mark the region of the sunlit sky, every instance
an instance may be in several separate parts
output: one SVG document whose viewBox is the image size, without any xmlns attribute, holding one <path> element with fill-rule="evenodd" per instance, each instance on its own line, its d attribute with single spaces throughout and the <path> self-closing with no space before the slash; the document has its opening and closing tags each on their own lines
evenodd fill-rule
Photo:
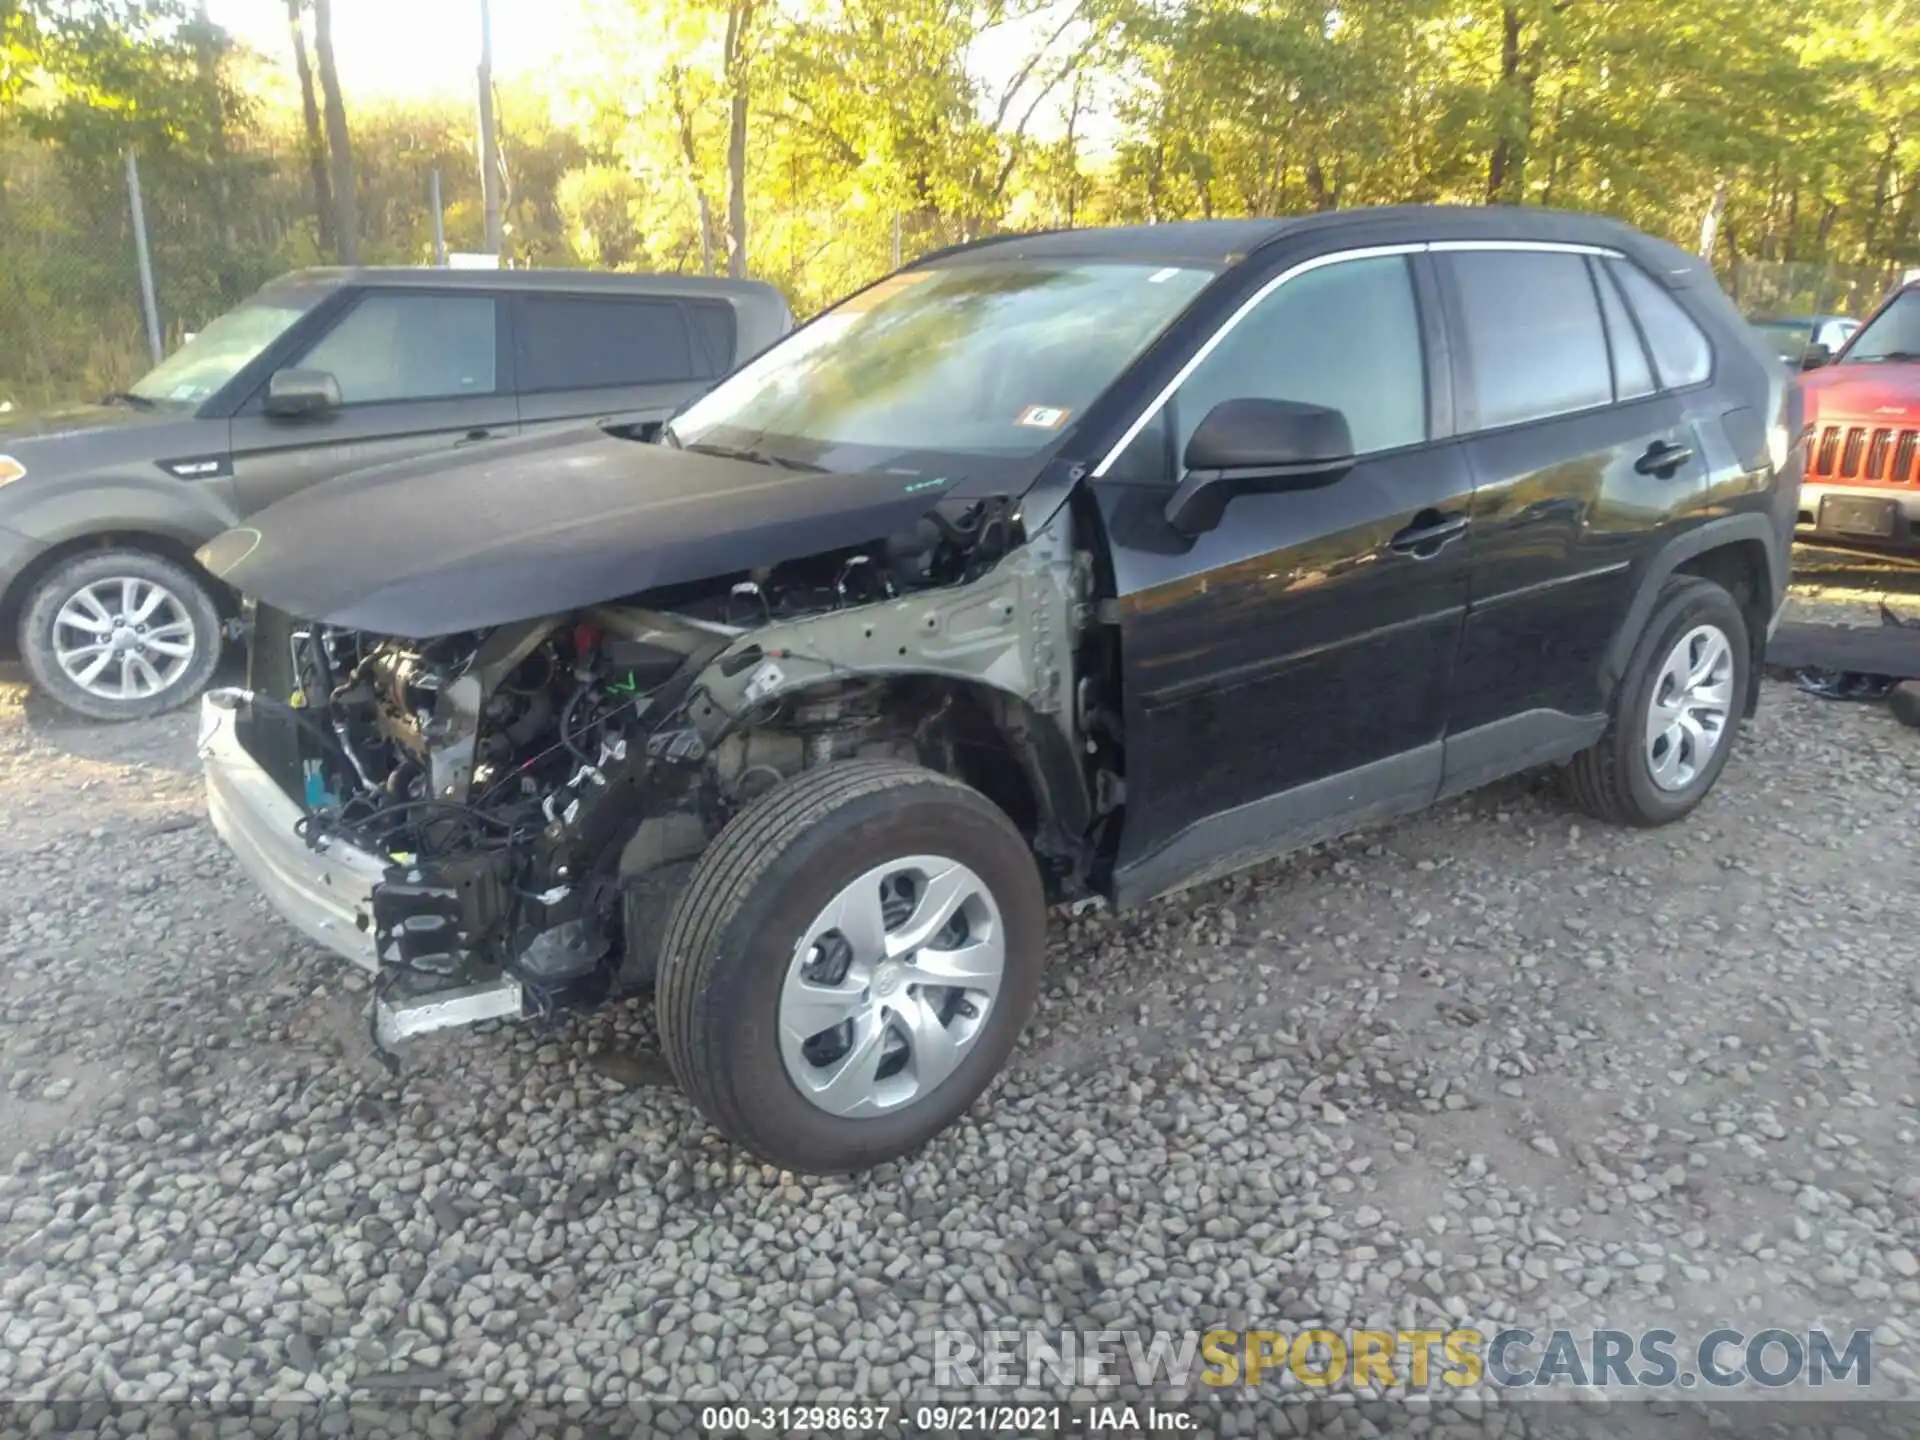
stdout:
<svg viewBox="0 0 1920 1440">
<path fill-rule="evenodd" d="M 440 95 L 471 96 L 479 53 L 479 0 L 333 0 L 335 52 L 343 88 L 350 103 Z M 556 62 L 589 46 L 593 32 L 593 0 L 492 0 L 495 77 L 500 82 L 553 71 Z M 249 47 L 290 68 L 292 57 L 284 0 L 208 0 L 209 16 Z M 1008 25 L 976 46 L 973 62 L 985 82 L 996 90 L 1012 77 L 1053 22 L 1044 11 L 1024 25 Z M 1035 134 L 1051 129 L 1044 113 L 1036 117 Z"/>
<path fill-rule="evenodd" d="M 342 85 L 351 101 L 471 94 L 479 51 L 479 0 L 334 0 L 334 43 Z M 503 81 L 548 68 L 555 58 L 583 42 L 587 24 L 586 7 L 577 0 L 492 0 L 495 78 Z M 209 16 L 246 44 L 275 60 L 291 64 L 291 47 L 283 0 L 209 0 Z"/>
</svg>

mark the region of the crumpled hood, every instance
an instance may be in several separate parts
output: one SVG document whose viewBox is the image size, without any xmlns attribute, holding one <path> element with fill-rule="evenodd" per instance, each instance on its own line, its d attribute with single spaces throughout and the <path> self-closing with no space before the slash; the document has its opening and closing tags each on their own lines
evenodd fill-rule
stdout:
<svg viewBox="0 0 1920 1440">
<path fill-rule="evenodd" d="M 404 638 L 427 638 L 564 612 L 661 586 L 754 568 L 912 530 L 941 491 L 922 477 L 898 473 L 813 474 L 620 439 L 591 427 L 451 451 L 342 476 L 273 504 L 201 548 L 199 559 L 210 572 L 269 606 L 303 619 Z"/>
<path fill-rule="evenodd" d="M 1920 362 L 1864 362 L 1855 364 L 1844 363 L 1805 373 L 1801 381 L 1809 422 L 1818 424 L 1841 419 L 1898 428 L 1920 428 Z"/>
</svg>

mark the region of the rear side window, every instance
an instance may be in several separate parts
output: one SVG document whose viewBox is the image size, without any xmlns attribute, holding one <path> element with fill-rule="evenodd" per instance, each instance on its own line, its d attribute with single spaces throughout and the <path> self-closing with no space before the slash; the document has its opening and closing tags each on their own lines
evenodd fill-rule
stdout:
<svg viewBox="0 0 1920 1440">
<path fill-rule="evenodd" d="M 668 300 L 636 300 L 575 296 L 526 296 L 521 301 L 521 318 L 516 345 L 519 389 L 527 393 L 619 387 L 687 381 L 707 374 L 705 362 L 696 364 L 686 317 L 679 302 Z"/>
<path fill-rule="evenodd" d="M 1710 343 L 1701 329 L 1670 294 L 1632 263 L 1610 261 L 1607 268 L 1616 276 L 1645 334 L 1661 384 L 1666 388 L 1679 388 L 1705 381 L 1711 375 L 1712 357 Z"/>
<path fill-rule="evenodd" d="M 1593 278 L 1599 293 L 1613 362 L 1616 398 L 1623 400 L 1643 397 L 1653 393 L 1657 387 L 1640 335 L 1620 296 L 1615 283 L 1597 262 L 1593 266 Z"/>
<path fill-rule="evenodd" d="M 1613 390 L 1607 338 L 1595 290 L 1581 255 L 1543 252 L 1460 252 L 1446 256 L 1457 301 L 1467 366 L 1466 408 L 1479 428 L 1496 428 L 1610 404 Z"/>
<path fill-rule="evenodd" d="M 736 320 L 733 307 L 723 302 L 703 302 L 690 305 L 695 332 L 704 349 L 708 364 L 705 374 L 724 375 L 733 368 L 736 340 Z"/>
</svg>

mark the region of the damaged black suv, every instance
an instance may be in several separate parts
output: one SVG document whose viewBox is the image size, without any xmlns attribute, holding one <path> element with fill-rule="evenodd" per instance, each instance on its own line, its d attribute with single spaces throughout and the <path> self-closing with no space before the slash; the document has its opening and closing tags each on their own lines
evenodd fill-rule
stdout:
<svg viewBox="0 0 1920 1440">
<path fill-rule="evenodd" d="M 927 257 L 817 318 L 695 402 L 652 444 L 585 429 L 356 473 L 293 496 L 206 546 L 202 562 L 243 592 L 251 631 L 248 687 L 206 697 L 202 740 L 214 823 L 273 902 L 307 934 L 375 974 L 378 1043 L 441 1026 L 652 989 L 667 1061 L 717 1126 L 768 1160 L 805 1172 L 847 1171 L 910 1152 L 957 1118 L 1004 1064 L 1037 997 L 1050 903 L 1094 895 L 1123 907 L 1540 764 L 1561 765 L 1574 802 L 1608 820 L 1650 826 L 1683 817 L 1713 785 L 1758 694 L 1759 657 L 1783 596 L 1801 463 L 1798 409 L 1786 377 L 1694 259 L 1609 221 L 1532 211 L 1412 209 L 1000 238 Z"/>
</svg>

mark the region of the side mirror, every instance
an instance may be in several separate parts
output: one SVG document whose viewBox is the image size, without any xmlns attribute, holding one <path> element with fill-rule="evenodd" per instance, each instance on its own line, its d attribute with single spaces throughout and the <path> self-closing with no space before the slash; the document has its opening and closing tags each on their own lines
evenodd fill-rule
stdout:
<svg viewBox="0 0 1920 1440">
<path fill-rule="evenodd" d="M 309 418 L 333 412 L 342 406 L 342 398 L 338 382 L 332 374 L 320 370 L 283 369 L 270 376 L 264 404 L 265 413 L 282 418 Z"/>
<path fill-rule="evenodd" d="M 1816 342 L 1810 344 L 1802 356 L 1799 368 L 1803 371 L 1817 369 L 1829 363 L 1832 357 L 1831 349 L 1824 344 Z"/>
<path fill-rule="evenodd" d="M 1188 442 L 1183 462 L 1186 473 L 1166 504 L 1166 522 L 1182 535 L 1195 536 L 1217 527 L 1227 502 L 1240 493 L 1316 488 L 1338 479 L 1355 462 L 1347 418 L 1337 410 L 1291 401 L 1264 399 L 1239 399 L 1222 402 L 1207 414 Z"/>
</svg>

